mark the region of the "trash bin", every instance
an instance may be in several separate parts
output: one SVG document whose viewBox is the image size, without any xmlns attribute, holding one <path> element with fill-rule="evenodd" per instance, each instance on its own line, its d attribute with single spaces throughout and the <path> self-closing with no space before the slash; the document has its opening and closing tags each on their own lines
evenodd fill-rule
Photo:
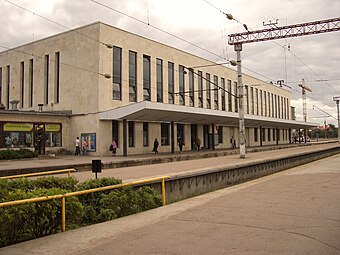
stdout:
<svg viewBox="0 0 340 255">
<path fill-rule="evenodd" d="M 102 167 L 101 162 L 101 160 L 92 160 L 92 172 L 95 173 L 101 172 Z"/>
</svg>

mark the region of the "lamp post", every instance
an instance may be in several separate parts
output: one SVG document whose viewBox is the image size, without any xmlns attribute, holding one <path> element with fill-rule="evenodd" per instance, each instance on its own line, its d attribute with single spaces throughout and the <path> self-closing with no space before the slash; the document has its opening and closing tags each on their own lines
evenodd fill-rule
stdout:
<svg viewBox="0 0 340 255">
<path fill-rule="evenodd" d="M 336 103 L 337 107 L 337 112 L 338 128 L 338 140 L 340 143 L 340 125 L 339 110 L 339 106 L 340 96 L 336 96 L 338 97 L 333 97 L 333 99 Z"/>
<path fill-rule="evenodd" d="M 244 111 L 243 90 L 242 76 L 241 63 L 241 58 L 242 44 L 234 44 L 234 49 L 237 53 L 237 60 L 236 64 L 235 61 L 231 61 L 232 66 L 233 65 L 237 65 L 238 83 L 238 89 L 239 109 L 239 123 L 240 143 L 240 158 L 245 158 L 245 151 L 246 153 L 245 146 L 245 130 L 244 115 Z"/>
</svg>

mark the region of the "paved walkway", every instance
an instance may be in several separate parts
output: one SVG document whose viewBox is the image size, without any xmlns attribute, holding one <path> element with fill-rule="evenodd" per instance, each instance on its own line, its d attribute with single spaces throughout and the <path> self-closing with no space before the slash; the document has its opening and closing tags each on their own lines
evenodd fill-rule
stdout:
<svg viewBox="0 0 340 255">
<path fill-rule="evenodd" d="M 76 255 L 137 254 L 275 254 L 316 254 L 321 255 L 340 254 L 340 159 L 339 154 L 331 157 L 235 186 L 189 199 L 152 210 L 127 217 L 18 244 L 0 249 L 0 255 L 23 255 L 50 254 Z M 267 153 L 254 154 L 246 156 L 255 159 Z"/>
</svg>

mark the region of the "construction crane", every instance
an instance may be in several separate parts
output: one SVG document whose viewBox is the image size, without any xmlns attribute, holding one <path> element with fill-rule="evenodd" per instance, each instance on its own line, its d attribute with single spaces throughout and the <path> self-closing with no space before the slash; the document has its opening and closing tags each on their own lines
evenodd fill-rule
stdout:
<svg viewBox="0 0 340 255">
<path fill-rule="evenodd" d="M 312 92 L 312 90 L 305 84 L 305 80 L 303 79 L 302 78 L 302 83 L 297 86 L 301 87 L 302 91 L 303 110 L 303 117 L 305 122 L 307 122 L 307 116 L 306 99 L 306 91 Z"/>
<path fill-rule="evenodd" d="M 240 141 L 240 158 L 245 158 L 245 127 L 244 123 L 243 94 L 241 59 L 242 44 L 254 42 L 265 41 L 285 38 L 302 36 L 336 31 L 340 31 L 340 18 L 334 18 L 330 19 L 305 23 L 280 27 L 274 27 L 267 29 L 253 31 L 249 31 L 247 26 L 244 23 L 244 26 L 247 32 L 228 35 L 228 45 L 234 45 L 234 49 L 237 53 L 237 71 L 238 75 L 239 109 L 239 119 Z M 231 14 L 226 14 L 227 18 L 231 20 L 234 18 Z"/>
</svg>

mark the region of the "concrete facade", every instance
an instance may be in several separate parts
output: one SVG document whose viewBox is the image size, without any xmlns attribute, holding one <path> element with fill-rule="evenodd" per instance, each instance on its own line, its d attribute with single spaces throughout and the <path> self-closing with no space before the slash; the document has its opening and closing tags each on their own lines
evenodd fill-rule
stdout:
<svg viewBox="0 0 340 255">
<path fill-rule="evenodd" d="M 214 141 L 215 148 L 230 148 L 230 139 L 233 135 L 238 144 L 239 134 L 237 120 L 237 115 L 233 114 L 234 123 L 219 121 L 218 125 L 207 118 L 206 122 L 202 121 L 199 124 L 185 120 L 174 123 L 174 136 L 172 139 L 169 122 L 168 144 L 161 144 L 161 121 L 155 113 L 153 119 L 144 119 L 142 115 L 134 119 L 125 118 L 128 124 L 133 120 L 133 130 L 126 129 L 126 145 L 123 138 L 124 132 L 122 119 L 103 120 L 99 117 L 101 113 L 115 109 L 124 109 L 130 105 L 144 101 L 144 61 L 148 58 L 150 65 L 150 101 L 169 105 L 169 96 L 174 96 L 174 105 L 180 105 L 181 94 L 184 99 L 183 106 L 199 108 L 199 72 L 202 72 L 202 109 L 208 108 L 207 97 L 211 96 L 210 109 L 219 112 L 237 113 L 237 102 L 234 96 L 229 96 L 228 92 L 236 96 L 237 82 L 237 75 L 236 71 L 161 43 L 97 22 L 83 27 L 47 38 L 0 53 L 1 88 L 0 101 L 6 109 L 0 112 L 2 139 L 6 137 L 3 127 L 8 122 L 21 122 L 62 123 L 62 146 L 46 149 L 52 151 L 64 150 L 73 151 L 75 138 L 85 134 L 90 134 L 95 143 L 90 155 L 110 155 L 108 148 L 114 136 L 118 141 L 118 155 L 122 155 L 125 147 L 127 155 L 151 152 L 155 137 L 160 141 L 159 152 L 169 152 L 172 148 L 170 140 L 173 139 L 177 151 L 176 140 L 177 136 L 183 136 L 186 150 L 194 149 L 195 138 L 200 137 L 202 147 L 209 149 L 213 147 L 209 135 L 220 133 L 220 142 Z M 244 108 L 246 123 L 246 146 L 282 144 L 290 143 L 290 128 L 305 128 L 313 125 L 309 123 L 298 122 L 292 119 L 289 91 L 247 75 L 243 75 L 243 81 L 245 97 Z M 114 60 L 112 47 L 108 48 L 105 44 L 111 45 L 122 53 L 119 61 L 120 77 L 121 99 L 117 100 L 113 99 L 114 79 Z M 136 53 L 135 75 L 136 101 L 130 101 L 130 53 Z M 168 63 L 173 63 L 173 94 L 169 93 Z M 157 84 L 162 84 L 161 96 L 162 100 L 157 99 Z M 19 101 L 17 111 L 10 111 L 13 100 Z M 255 116 L 264 123 L 247 121 L 247 116 L 251 119 Z M 177 134 L 177 124 L 183 124 L 183 133 Z M 209 83 L 205 78 L 210 74 L 210 90 L 206 87 Z M 183 77 L 183 88 L 180 92 L 180 78 Z M 143 122 L 147 122 L 148 129 L 143 131 Z M 214 90 L 216 80 L 220 89 Z M 225 100 L 225 109 L 222 109 L 223 96 Z M 223 79 L 225 83 L 225 90 L 221 89 Z M 38 104 L 42 105 L 42 112 L 39 112 Z M 157 73 L 157 67 L 162 66 L 162 70 Z M 193 133 L 192 129 L 194 124 L 197 131 Z M 31 114 L 21 116 L 25 111 Z M 193 81 L 193 94 L 190 86 Z M 115 120 L 118 128 L 113 127 Z"/>
</svg>

